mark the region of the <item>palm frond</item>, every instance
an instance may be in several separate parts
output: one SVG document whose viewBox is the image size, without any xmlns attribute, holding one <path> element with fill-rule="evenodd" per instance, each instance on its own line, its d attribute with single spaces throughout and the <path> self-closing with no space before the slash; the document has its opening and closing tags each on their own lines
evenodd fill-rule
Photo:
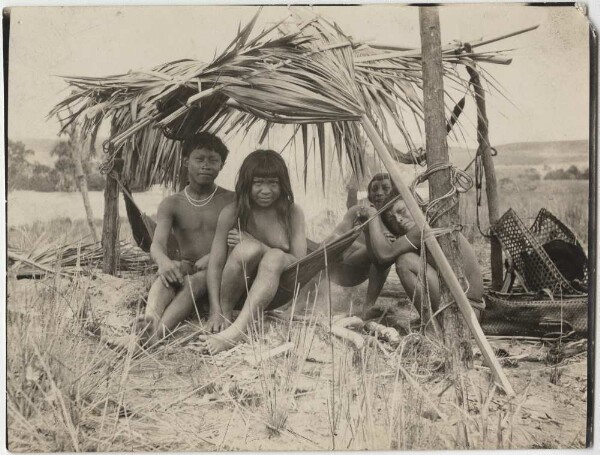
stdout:
<svg viewBox="0 0 600 455">
<path fill-rule="evenodd" d="M 255 32 L 260 9 L 251 21 L 240 30 L 224 51 L 208 64 L 192 60 L 179 60 L 163 64 L 148 70 L 104 77 L 68 76 L 63 79 L 75 92 L 56 105 L 49 115 L 61 117 L 64 129 L 75 121 L 83 137 L 93 137 L 104 119 L 111 119 L 115 132 L 107 143 L 108 161 L 119 151 L 124 158 L 124 179 L 146 187 L 153 184 L 177 185 L 181 166 L 181 140 L 203 129 L 221 134 L 246 134 L 256 126 L 261 126 L 260 139 L 265 139 L 274 124 L 301 124 L 305 164 L 303 177 L 306 183 L 309 140 L 318 144 L 323 180 L 326 172 L 326 136 L 331 134 L 338 161 L 346 158 L 353 172 L 361 174 L 364 166 L 364 139 L 356 121 L 364 114 L 373 119 L 388 145 L 392 147 L 391 128 L 398 130 L 409 152 L 417 148 L 409 127 L 415 125 L 420 133 L 423 116 L 421 55 L 419 50 L 396 46 L 370 45 L 354 42 L 334 23 L 314 14 L 296 14 L 294 18 L 287 18 L 259 32 Z M 457 66 L 484 63 L 509 64 L 511 59 L 502 51 L 478 51 L 474 49 L 530 30 L 526 29 L 472 44 L 452 43 L 443 48 L 444 75 L 449 87 L 469 88 L 469 79 L 457 71 Z M 451 96 L 446 96 L 448 112 L 456 105 Z M 488 73 L 481 71 L 481 76 L 492 86 Z M 313 133 L 307 124 L 317 125 Z"/>
</svg>

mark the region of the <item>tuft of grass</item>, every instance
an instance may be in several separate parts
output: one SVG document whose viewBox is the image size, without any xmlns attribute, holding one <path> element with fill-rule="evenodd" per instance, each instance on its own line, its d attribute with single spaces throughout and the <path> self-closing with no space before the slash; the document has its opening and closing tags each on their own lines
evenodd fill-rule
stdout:
<svg viewBox="0 0 600 455">
<path fill-rule="evenodd" d="M 119 361 L 112 352 L 107 353 L 98 343 L 91 343 L 84 333 L 90 329 L 94 317 L 88 306 L 88 290 L 81 276 L 67 281 L 57 275 L 53 279 L 33 283 L 33 290 L 17 302 L 9 298 L 8 304 L 9 322 L 7 329 L 7 372 L 11 379 L 7 384 L 8 406 L 9 410 L 8 445 L 10 451 L 73 451 L 97 451 L 103 449 L 95 438 L 102 440 L 109 437 L 108 428 L 98 434 L 90 429 L 96 428 L 99 419 L 104 423 L 117 418 L 121 408 L 113 399 L 115 386 L 114 371 Z"/>
</svg>

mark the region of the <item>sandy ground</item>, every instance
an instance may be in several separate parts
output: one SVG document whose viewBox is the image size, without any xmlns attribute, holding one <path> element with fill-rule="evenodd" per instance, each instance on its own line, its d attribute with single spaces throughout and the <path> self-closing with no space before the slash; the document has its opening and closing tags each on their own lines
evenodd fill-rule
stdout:
<svg viewBox="0 0 600 455">
<path fill-rule="evenodd" d="M 120 416 L 111 428 L 112 441 L 100 443 L 107 430 L 89 423 L 81 429 L 90 435 L 87 450 L 181 451 L 229 450 L 410 449 L 450 449 L 464 446 L 457 434 L 460 420 L 469 420 L 469 446 L 481 448 L 572 448 L 585 446 L 586 420 L 587 361 L 585 351 L 565 359 L 558 365 L 547 364 L 548 346 L 533 341 L 493 340 L 494 349 L 503 349 L 505 371 L 518 396 L 511 403 L 499 391 L 490 396 L 489 374 L 475 348 L 474 368 L 463 375 L 469 390 L 469 400 L 464 411 L 456 410 L 446 376 L 436 365 L 436 349 L 413 350 L 415 336 L 402 331 L 403 340 L 397 350 L 382 342 L 358 351 L 347 343 L 328 334 L 326 328 L 268 318 L 250 343 L 242 343 L 230 351 L 211 358 L 202 356 L 195 341 L 199 322 L 193 319 L 175 334 L 171 341 L 135 359 L 121 357 L 101 344 L 109 336 L 127 333 L 130 319 L 140 310 L 150 280 L 119 278 L 98 274 L 94 279 L 81 278 L 89 314 L 93 316 L 95 329 L 85 335 L 85 345 L 98 350 L 116 362 L 115 374 L 121 379 L 99 387 L 95 394 L 107 393 L 118 407 Z M 24 311 L 31 296 L 44 293 L 48 280 L 9 281 L 8 315 Z M 336 314 L 348 314 L 350 300 L 356 310 L 364 289 L 344 290 L 333 285 L 332 292 L 333 309 Z M 256 357 L 291 340 L 294 346 L 290 353 L 257 363 Z M 398 372 L 400 364 L 417 385 L 412 384 Z M 281 429 L 275 429 L 278 415 L 286 421 Z M 381 305 L 397 303 L 392 299 L 382 299 Z M 489 397 L 489 406 L 482 405 Z"/>
</svg>

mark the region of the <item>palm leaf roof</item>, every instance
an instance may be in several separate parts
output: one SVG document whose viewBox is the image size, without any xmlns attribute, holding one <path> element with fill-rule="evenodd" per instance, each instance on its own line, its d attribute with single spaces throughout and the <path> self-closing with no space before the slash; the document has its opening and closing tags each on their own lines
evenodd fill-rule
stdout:
<svg viewBox="0 0 600 455">
<path fill-rule="evenodd" d="M 386 142 L 391 145 L 389 130 L 392 125 L 400 132 L 409 151 L 416 148 L 407 123 L 419 124 L 423 118 L 421 57 L 419 50 L 399 50 L 395 47 L 357 43 L 343 33 L 337 25 L 317 15 L 297 14 L 253 35 L 260 8 L 254 18 L 240 31 L 224 52 L 209 64 L 193 60 L 173 61 L 145 71 L 131 71 L 126 74 L 104 77 L 69 76 L 64 78 L 73 90 L 72 94 L 55 106 L 49 116 L 59 116 L 64 129 L 75 121 L 84 137 L 94 137 L 105 119 L 111 120 L 111 136 L 105 144 L 106 166 L 107 170 L 118 152 L 124 160 L 123 177 L 144 187 L 154 184 L 177 185 L 181 164 L 181 140 L 198 131 L 206 130 L 222 135 L 244 133 L 256 125 L 262 127 L 262 139 L 274 124 L 294 124 L 293 136 L 301 129 L 304 149 L 304 159 L 308 160 L 309 124 L 319 146 L 323 179 L 325 175 L 326 134 L 332 135 L 339 161 L 346 157 L 354 172 L 360 176 L 363 170 L 364 142 L 358 121 L 365 114 L 373 120 Z M 474 48 L 536 28 L 532 27 L 503 37 L 472 44 L 467 53 L 463 44 L 458 42 L 443 48 L 442 54 L 446 86 L 469 88 L 469 79 L 458 71 L 459 66 L 479 63 L 509 64 L 510 60 L 503 51 L 475 52 Z M 453 107 L 454 101 L 446 90 L 448 106 Z"/>
</svg>

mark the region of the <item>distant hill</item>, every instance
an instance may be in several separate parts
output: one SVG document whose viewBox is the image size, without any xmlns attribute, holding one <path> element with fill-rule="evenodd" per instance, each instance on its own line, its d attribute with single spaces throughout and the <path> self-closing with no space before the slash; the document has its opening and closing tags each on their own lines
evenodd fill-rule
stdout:
<svg viewBox="0 0 600 455">
<path fill-rule="evenodd" d="M 588 140 L 541 142 L 531 142 L 504 144 L 496 147 L 499 155 L 495 158 L 495 162 L 500 165 L 532 165 L 549 164 L 547 165 L 587 161 L 589 158 Z"/>
</svg>

